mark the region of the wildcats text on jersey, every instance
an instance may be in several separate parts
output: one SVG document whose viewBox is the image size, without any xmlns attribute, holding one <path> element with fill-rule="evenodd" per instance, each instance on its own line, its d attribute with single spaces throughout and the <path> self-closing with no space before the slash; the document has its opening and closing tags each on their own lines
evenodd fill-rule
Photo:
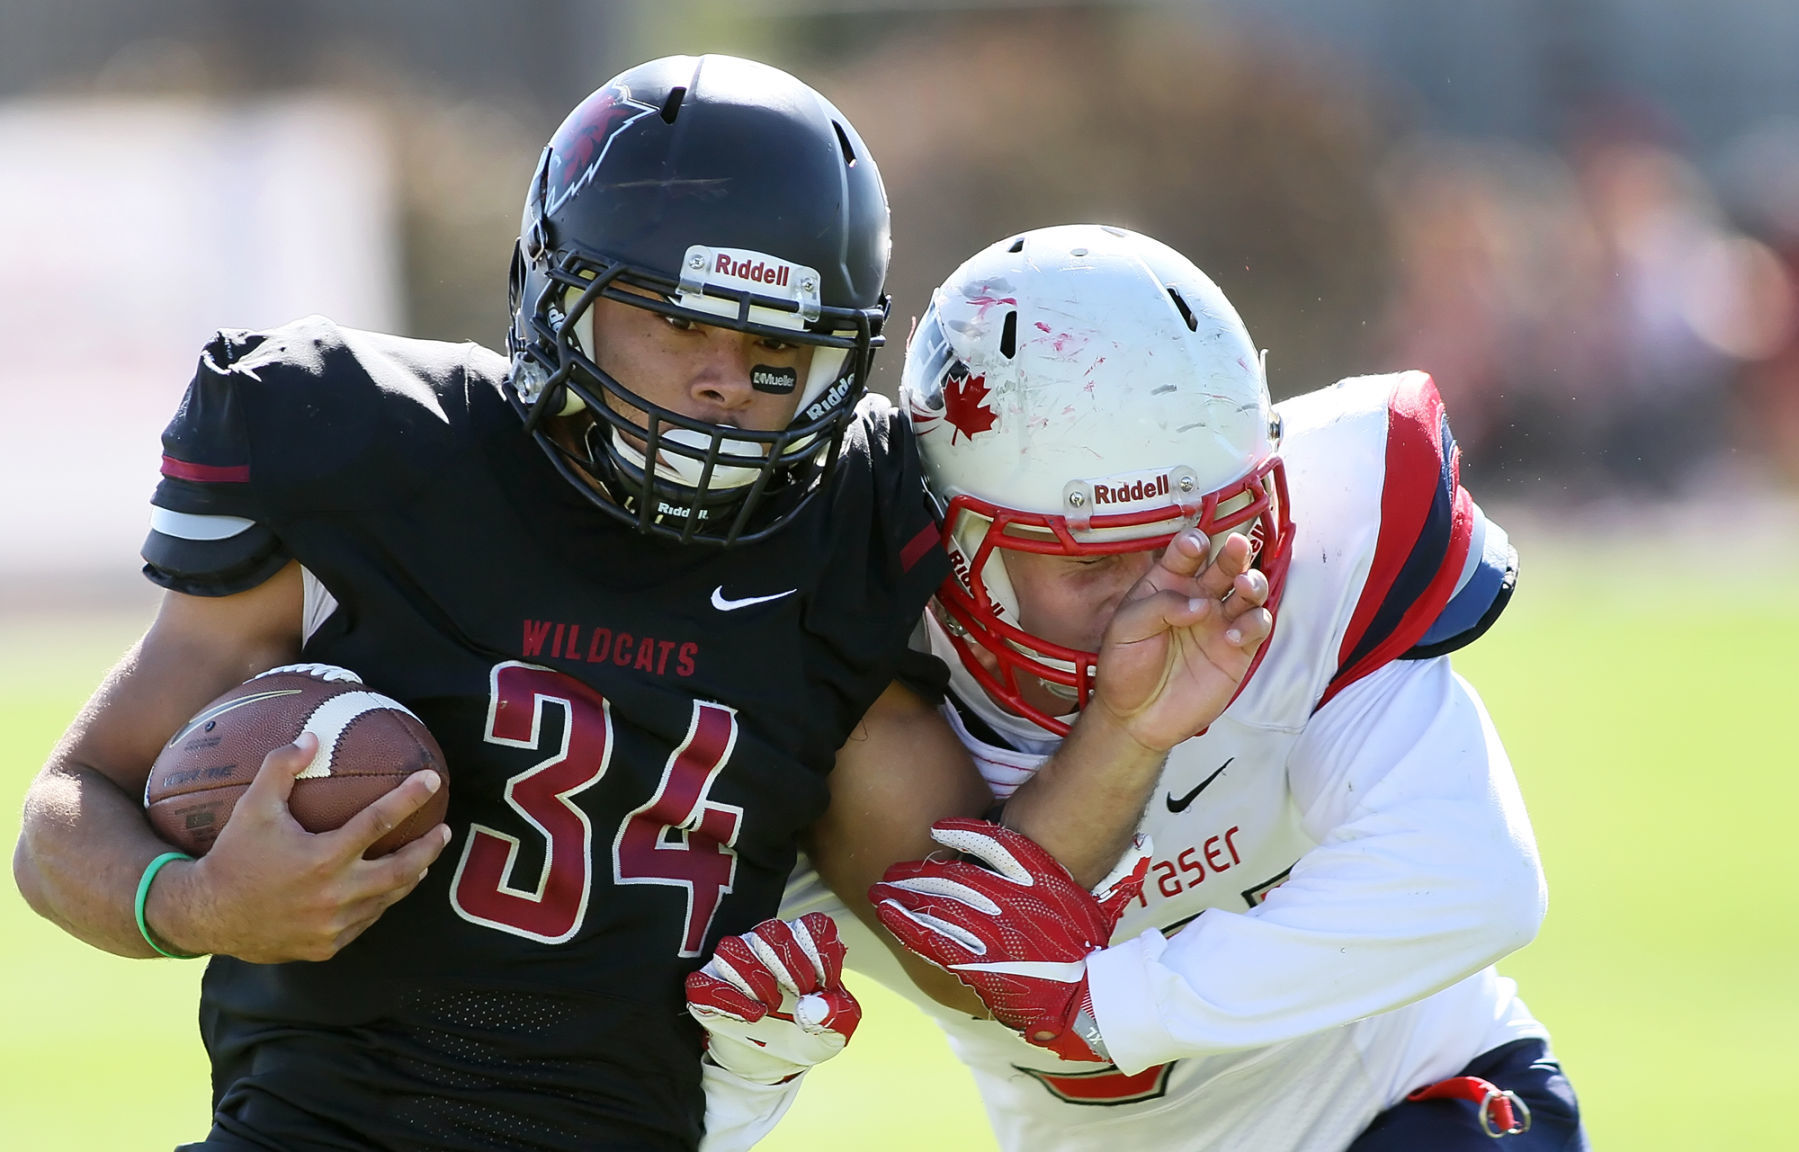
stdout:
<svg viewBox="0 0 1799 1152">
<path fill-rule="evenodd" d="M 688 679 L 695 674 L 700 647 L 697 641 L 665 639 L 594 625 L 526 618 L 523 622 L 521 653 L 527 659 L 545 658 L 593 664 L 610 663 L 618 667 Z"/>
</svg>

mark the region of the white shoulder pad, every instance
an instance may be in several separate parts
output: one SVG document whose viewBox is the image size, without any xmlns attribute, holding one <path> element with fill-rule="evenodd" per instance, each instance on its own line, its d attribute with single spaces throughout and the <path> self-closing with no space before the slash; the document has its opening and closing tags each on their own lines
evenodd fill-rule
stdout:
<svg viewBox="0 0 1799 1152">
<path fill-rule="evenodd" d="M 1421 643 L 1459 586 L 1466 584 L 1478 513 L 1458 480 L 1455 449 L 1434 383 L 1422 372 L 1351 378 L 1276 406 L 1284 425 L 1282 445 L 1296 534 L 1293 558 L 1269 650 L 1232 712 L 1240 722 L 1291 730 L 1302 726 L 1313 711 L 1342 687 Z"/>
</svg>

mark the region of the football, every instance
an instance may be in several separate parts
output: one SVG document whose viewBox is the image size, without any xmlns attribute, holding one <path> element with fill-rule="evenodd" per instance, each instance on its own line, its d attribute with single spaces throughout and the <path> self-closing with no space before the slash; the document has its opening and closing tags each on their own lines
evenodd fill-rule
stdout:
<svg viewBox="0 0 1799 1152">
<path fill-rule="evenodd" d="M 160 837 L 196 858 L 208 851 L 268 753 L 310 731 L 319 738 L 316 759 L 296 778 L 289 802 L 291 814 L 310 833 L 334 830 L 418 769 L 435 768 L 444 782 L 423 807 L 375 843 L 365 855 L 371 858 L 392 852 L 442 821 L 447 807 L 448 777 L 440 747 L 422 722 L 399 702 L 366 689 L 354 671 L 330 665 L 304 664 L 273 668 L 230 690 L 198 712 L 168 741 L 153 765 L 144 792 L 149 821 Z"/>
</svg>

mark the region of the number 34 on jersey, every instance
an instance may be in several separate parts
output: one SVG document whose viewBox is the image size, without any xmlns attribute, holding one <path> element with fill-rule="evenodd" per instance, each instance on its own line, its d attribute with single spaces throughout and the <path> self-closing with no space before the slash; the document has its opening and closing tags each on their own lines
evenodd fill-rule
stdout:
<svg viewBox="0 0 1799 1152">
<path fill-rule="evenodd" d="M 542 838 L 544 862 L 536 877 L 517 875 L 520 838 L 478 823 L 471 825 L 451 888 L 451 906 L 466 921 L 554 945 L 573 939 L 583 923 L 593 882 L 595 829 L 574 798 L 605 776 L 614 744 L 609 702 L 585 684 L 555 670 L 508 661 L 493 668 L 485 738 L 490 743 L 540 752 L 545 758 L 505 781 L 505 802 Z M 707 794 L 735 747 L 739 726 L 734 708 L 696 699 L 685 740 L 670 755 L 655 793 L 610 830 L 613 879 L 617 884 L 658 884 L 684 889 L 687 909 L 679 956 L 698 956 L 721 898 L 732 890 L 742 808 L 712 802 Z M 553 705 L 566 713 L 559 747 L 542 746 L 544 710 Z"/>
</svg>

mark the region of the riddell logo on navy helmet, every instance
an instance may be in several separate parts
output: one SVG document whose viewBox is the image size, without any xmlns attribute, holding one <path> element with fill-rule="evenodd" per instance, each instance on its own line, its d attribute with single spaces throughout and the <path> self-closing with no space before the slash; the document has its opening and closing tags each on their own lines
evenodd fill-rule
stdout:
<svg viewBox="0 0 1799 1152">
<path fill-rule="evenodd" d="M 783 263 L 771 263 L 763 261 L 736 260 L 722 251 L 715 256 L 714 272 L 719 275 L 782 287 L 788 286 L 791 277 L 792 267 Z"/>
<path fill-rule="evenodd" d="M 1093 485 L 1094 504 L 1122 504 L 1169 494 L 1171 490 L 1168 473 L 1146 481 L 1140 480 L 1128 485 L 1111 486 L 1097 483 Z"/>
<path fill-rule="evenodd" d="M 690 517 L 703 521 L 709 519 L 710 515 L 709 510 L 705 508 L 686 505 L 676 505 L 661 501 L 657 502 L 658 519 L 665 518 L 686 519 Z"/>
</svg>

